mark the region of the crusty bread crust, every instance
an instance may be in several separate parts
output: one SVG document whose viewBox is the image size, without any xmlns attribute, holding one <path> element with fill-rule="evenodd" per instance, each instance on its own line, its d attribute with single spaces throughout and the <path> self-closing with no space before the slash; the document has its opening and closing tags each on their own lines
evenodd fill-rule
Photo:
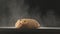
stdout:
<svg viewBox="0 0 60 34">
<path fill-rule="evenodd" d="M 36 29 L 40 27 L 40 25 L 38 21 L 34 19 L 22 19 L 20 20 L 21 19 L 17 20 L 16 24 L 15 25 L 16 28 L 22 28 L 20 27 L 31 29 Z"/>
</svg>

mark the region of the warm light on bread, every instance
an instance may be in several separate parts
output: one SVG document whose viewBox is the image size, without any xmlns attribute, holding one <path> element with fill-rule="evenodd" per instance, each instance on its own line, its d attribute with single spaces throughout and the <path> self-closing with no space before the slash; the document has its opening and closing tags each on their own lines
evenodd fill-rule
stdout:
<svg viewBox="0 0 60 34">
<path fill-rule="evenodd" d="M 15 25 L 16 28 L 23 28 L 21 27 L 31 29 L 36 29 L 40 27 L 40 26 L 39 22 L 34 19 L 22 19 L 20 20 L 21 19 L 17 20 L 16 24 Z"/>
</svg>

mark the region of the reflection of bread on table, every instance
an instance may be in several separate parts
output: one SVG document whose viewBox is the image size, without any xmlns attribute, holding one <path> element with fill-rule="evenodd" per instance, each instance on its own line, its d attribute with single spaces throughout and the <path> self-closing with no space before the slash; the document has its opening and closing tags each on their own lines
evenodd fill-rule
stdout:
<svg viewBox="0 0 60 34">
<path fill-rule="evenodd" d="M 31 29 L 36 29 L 40 27 L 40 25 L 36 20 L 32 19 L 20 19 L 22 20 L 17 20 L 16 24 L 15 25 L 16 28 L 23 28 L 21 27 Z"/>
</svg>

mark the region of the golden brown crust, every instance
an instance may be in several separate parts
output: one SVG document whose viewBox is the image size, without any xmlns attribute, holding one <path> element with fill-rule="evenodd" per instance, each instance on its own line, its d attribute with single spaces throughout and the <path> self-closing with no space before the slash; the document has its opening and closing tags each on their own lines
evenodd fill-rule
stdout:
<svg viewBox="0 0 60 34">
<path fill-rule="evenodd" d="M 22 27 L 32 29 L 40 27 L 40 24 L 38 23 L 39 22 L 34 19 L 20 19 L 22 20 L 17 20 L 16 24 L 15 25 L 16 28 L 21 28 Z"/>
</svg>

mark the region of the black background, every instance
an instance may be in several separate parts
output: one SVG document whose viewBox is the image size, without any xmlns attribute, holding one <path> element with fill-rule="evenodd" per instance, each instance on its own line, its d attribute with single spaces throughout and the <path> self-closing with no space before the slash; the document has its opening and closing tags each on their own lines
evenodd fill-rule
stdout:
<svg viewBox="0 0 60 34">
<path fill-rule="evenodd" d="M 34 19 L 37 19 L 41 25 L 41 26 L 48 26 L 48 27 L 60 27 L 60 5 L 59 4 L 60 4 L 60 2 L 58 0 L 0 0 L 0 25 L 1 27 L 5 27 L 8 26 L 9 27 L 11 26 L 11 27 L 14 26 L 16 20 L 20 18 L 34 18 Z M 6 34 L 19 34 L 19 33 L 24 33 L 25 34 L 25 33 L 28 33 L 28 34 L 34 32 L 36 34 L 44 33 L 45 34 L 45 33 L 50 33 L 51 34 L 51 33 L 54 33 L 55 34 L 55 33 L 59 33 L 60 30 L 59 29 L 41 29 L 41 30 L 39 29 L 39 30 L 21 30 L 21 31 L 17 31 L 16 29 L 0 29 L 0 32 L 1 34 L 5 34 L 6 33 Z M 49 13 L 47 14 L 47 13 Z M 52 16 L 54 16 L 52 17 Z M 24 32 L 26 32 L 24 33 Z M 26 8 L 27 8 L 27 9 Z M 49 14 L 49 15 L 48 14 Z M 22 16 L 22 17 L 21 17 Z M 46 19 L 47 19 L 47 20 Z"/>
<path fill-rule="evenodd" d="M 37 19 L 41 25 L 41 26 L 46 27 L 60 27 L 60 4 L 59 6 L 60 2 L 57 0 L 0 0 L 0 26 L 3 27 L 7 27 L 5 26 L 12 27 L 13 27 L 15 23 L 18 19 L 25 18 L 30 18 Z"/>
</svg>

